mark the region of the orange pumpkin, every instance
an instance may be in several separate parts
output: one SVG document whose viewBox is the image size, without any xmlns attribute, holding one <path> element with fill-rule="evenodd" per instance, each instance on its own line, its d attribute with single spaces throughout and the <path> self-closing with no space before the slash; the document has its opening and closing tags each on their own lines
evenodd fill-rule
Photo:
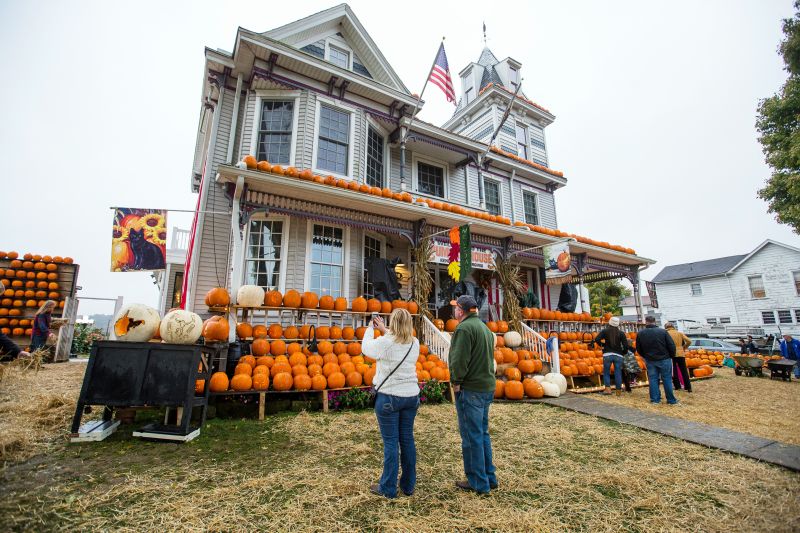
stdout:
<svg viewBox="0 0 800 533">
<path fill-rule="evenodd" d="M 256 390 L 267 390 L 269 387 L 269 372 L 261 372 L 252 376 L 252 388 Z"/>
<path fill-rule="evenodd" d="M 494 398 L 499 399 L 501 399 L 505 397 L 505 382 L 501 380 L 496 380 L 496 386 L 494 394 Z"/>
<path fill-rule="evenodd" d="M 544 391 L 542 385 L 538 381 L 534 379 L 528 378 L 523 381 L 523 385 L 524 391 L 527 397 L 536 399 L 544 397 Z"/>
<path fill-rule="evenodd" d="M 357 371 L 353 370 L 346 375 L 346 383 L 348 387 L 357 387 L 362 385 L 363 380 L 363 376 L 359 373 Z"/>
<path fill-rule="evenodd" d="M 230 296 L 225 288 L 217 287 L 208 291 L 205 297 L 205 304 L 210 307 L 226 306 L 230 304 Z"/>
<path fill-rule="evenodd" d="M 252 353 L 256 356 L 267 356 L 270 352 L 270 343 L 265 339 L 261 338 L 253 341 L 251 348 Z"/>
<path fill-rule="evenodd" d="M 273 378 L 273 388 L 278 391 L 283 391 L 290 390 L 294 382 L 293 377 L 290 372 L 281 372 L 276 374 Z"/>
<path fill-rule="evenodd" d="M 346 311 L 348 307 L 348 303 L 346 298 L 342 297 L 339 297 L 335 299 L 334 306 L 334 310 L 339 311 Z"/>
<path fill-rule="evenodd" d="M 211 377 L 209 383 L 209 387 L 211 392 L 224 392 L 228 390 L 229 384 L 229 378 L 225 372 L 215 372 Z"/>
<path fill-rule="evenodd" d="M 304 292 L 301 298 L 301 307 L 308 309 L 315 309 L 318 307 L 319 301 L 317 294 L 310 292 Z"/>
<path fill-rule="evenodd" d="M 250 324 L 245 322 L 240 322 L 242 323 L 237 324 L 236 331 L 238 339 L 247 339 L 253 337 L 253 328 Z"/>
<path fill-rule="evenodd" d="M 367 301 L 367 312 L 372 313 L 376 313 L 381 312 L 382 306 L 381 301 L 375 298 L 373 298 Z"/>
<path fill-rule="evenodd" d="M 271 324 L 268 329 L 268 336 L 273 339 L 280 339 L 283 335 L 283 327 L 279 324 Z"/>
<path fill-rule="evenodd" d="M 340 372 L 334 372 L 327 377 L 327 383 L 329 388 L 333 389 L 344 388 L 346 381 L 345 375 Z"/>
<path fill-rule="evenodd" d="M 302 298 L 298 291 L 292 289 L 292 290 L 287 291 L 283 298 L 283 304 L 285 307 L 296 308 L 300 307 L 302 302 Z"/>
<path fill-rule="evenodd" d="M 256 338 L 266 338 L 268 335 L 268 331 L 265 325 L 257 325 L 253 327 L 253 337 Z"/>
<path fill-rule="evenodd" d="M 280 307 L 283 301 L 283 297 L 281 293 L 277 290 L 273 290 L 265 293 L 264 305 L 271 307 Z"/>
<path fill-rule="evenodd" d="M 293 377 L 293 386 L 295 390 L 303 391 L 312 389 L 312 378 L 305 374 L 300 374 Z"/>
<path fill-rule="evenodd" d="M 327 380 L 325 376 L 321 375 L 314 375 L 311 379 L 311 388 L 314 390 L 325 390 L 327 387 Z"/>
<path fill-rule="evenodd" d="M 513 380 L 506 382 L 504 389 L 504 395 L 506 399 L 513 400 L 520 400 L 523 398 L 524 390 L 523 384 L 520 381 Z"/>
<path fill-rule="evenodd" d="M 419 310 L 419 307 L 417 303 L 413 301 L 409 301 L 407 310 L 408 309 L 409 313 L 413 314 L 417 314 Z"/>
<path fill-rule="evenodd" d="M 270 353 L 274 356 L 284 355 L 286 352 L 286 345 L 285 341 L 281 340 L 273 340 L 270 344 Z"/>
<path fill-rule="evenodd" d="M 234 375 L 231 381 L 231 388 L 236 391 L 247 391 L 252 389 L 253 382 L 252 381 L 252 377 L 247 374 L 242 373 Z"/>
<path fill-rule="evenodd" d="M 385 302 L 381 302 L 381 308 L 380 312 L 384 314 L 388 314 L 392 312 L 393 308 L 393 306 L 392 302 L 386 301 Z"/>
<path fill-rule="evenodd" d="M 319 300 L 319 308 L 323 310 L 333 310 L 335 306 L 335 301 L 333 297 L 329 295 L 323 295 Z"/>
<path fill-rule="evenodd" d="M 519 369 L 518 368 L 510 367 L 512 368 L 507 368 L 504 373 L 504 374 L 509 380 L 520 381 L 521 379 L 521 373 Z"/>
<path fill-rule="evenodd" d="M 214 341 L 227 341 L 229 334 L 229 325 L 226 317 L 218 316 L 213 316 L 205 321 L 202 330 L 202 335 L 207 342 L 209 340 Z"/>
<path fill-rule="evenodd" d="M 347 354 L 351 356 L 356 356 L 360 355 L 362 351 L 362 347 L 360 343 L 358 342 L 352 342 L 348 344 L 347 349 Z"/>
<path fill-rule="evenodd" d="M 367 311 L 368 303 L 366 299 L 362 297 L 358 297 L 353 300 L 351 307 L 352 311 L 361 313 Z"/>
<path fill-rule="evenodd" d="M 531 359 L 526 359 L 518 361 L 518 367 L 519 371 L 523 374 L 531 374 L 535 372 L 535 362 Z"/>
<path fill-rule="evenodd" d="M 455 319 L 450 319 L 446 322 L 445 327 L 445 331 L 450 332 L 454 332 L 459 323 L 459 321 Z"/>
</svg>

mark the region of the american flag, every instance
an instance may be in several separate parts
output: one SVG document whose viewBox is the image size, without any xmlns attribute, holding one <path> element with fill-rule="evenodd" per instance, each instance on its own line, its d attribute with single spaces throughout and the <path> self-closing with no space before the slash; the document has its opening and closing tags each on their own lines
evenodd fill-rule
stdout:
<svg viewBox="0 0 800 533">
<path fill-rule="evenodd" d="M 429 80 L 443 90 L 448 102 L 456 103 L 454 88 L 444 47 L 442 42 L 439 49 L 433 66 L 430 75 Z"/>
</svg>

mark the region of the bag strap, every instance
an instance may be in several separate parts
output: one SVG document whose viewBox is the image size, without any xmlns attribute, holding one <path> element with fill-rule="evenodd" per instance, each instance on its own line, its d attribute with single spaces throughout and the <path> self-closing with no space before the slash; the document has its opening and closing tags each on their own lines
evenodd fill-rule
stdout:
<svg viewBox="0 0 800 533">
<path fill-rule="evenodd" d="M 381 383 L 375 390 L 376 394 L 380 389 L 403 363 L 406 359 L 410 353 L 413 346 L 413 339 L 411 345 L 402 360 L 398 364 Z"/>
</svg>

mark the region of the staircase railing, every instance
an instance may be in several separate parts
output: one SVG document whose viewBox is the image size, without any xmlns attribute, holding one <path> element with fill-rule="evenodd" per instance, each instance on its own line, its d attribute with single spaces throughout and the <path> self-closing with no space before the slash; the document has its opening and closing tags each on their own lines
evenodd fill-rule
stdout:
<svg viewBox="0 0 800 533">
<path fill-rule="evenodd" d="M 552 372 L 556 373 L 560 372 L 559 353 L 558 341 L 557 337 L 553 337 L 546 339 L 528 326 L 522 322 L 521 326 L 522 342 L 525 349 L 534 353 L 544 362 L 548 363 Z M 550 345 L 548 350 L 548 341 Z"/>
<path fill-rule="evenodd" d="M 422 316 L 422 340 L 427 345 L 429 352 L 437 355 L 443 362 L 449 362 L 448 359 L 450 345 L 450 341 L 449 337 L 440 331 L 427 317 Z"/>
</svg>

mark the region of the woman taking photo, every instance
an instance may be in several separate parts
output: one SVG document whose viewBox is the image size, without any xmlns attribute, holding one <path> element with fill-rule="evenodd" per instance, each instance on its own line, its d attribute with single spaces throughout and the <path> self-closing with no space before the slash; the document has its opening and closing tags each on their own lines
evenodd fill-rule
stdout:
<svg viewBox="0 0 800 533">
<path fill-rule="evenodd" d="M 50 330 L 51 314 L 57 302 L 51 300 L 47 300 L 36 313 L 33 320 L 32 334 L 30 350 L 32 352 L 38 349 L 45 347 L 47 339 L 51 334 Z"/>
<path fill-rule="evenodd" d="M 376 390 L 375 411 L 384 445 L 384 467 L 379 483 L 370 487 L 372 493 L 390 498 L 397 497 L 398 481 L 398 447 L 402 472 L 399 483 L 400 490 L 409 497 L 414 492 L 416 480 L 416 451 L 413 433 L 413 424 L 419 405 L 419 389 L 416 372 L 416 364 L 419 353 L 419 342 L 413 335 L 412 317 L 406 309 L 396 309 L 391 313 L 388 331 L 380 316 L 374 317 L 363 338 L 362 345 L 363 354 L 376 360 L 376 373 L 373 379 L 373 386 Z M 374 328 L 382 333 L 381 337 L 374 339 Z"/>
<path fill-rule="evenodd" d="M 596 337 L 594 343 L 602 345 L 603 355 L 603 377 L 604 389 L 603 394 L 609 395 L 612 393 L 610 387 L 610 368 L 613 363 L 614 367 L 614 375 L 615 385 L 617 396 L 621 393 L 624 360 L 623 355 L 627 353 L 629 348 L 626 336 L 619 328 L 619 317 L 612 317 L 609 321 L 608 326 L 602 330 Z"/>
</svg>

